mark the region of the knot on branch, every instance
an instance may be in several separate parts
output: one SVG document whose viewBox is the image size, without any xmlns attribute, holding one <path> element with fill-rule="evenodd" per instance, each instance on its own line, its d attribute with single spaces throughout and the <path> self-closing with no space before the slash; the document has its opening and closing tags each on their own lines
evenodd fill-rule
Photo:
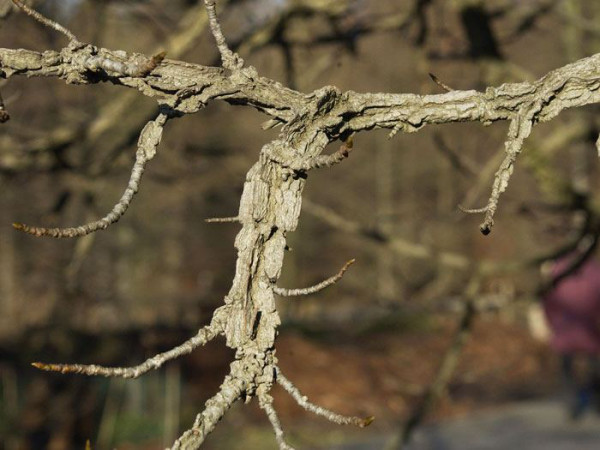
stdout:
<svg viewBox="0 0 600 450">
<path fill-rule="evenodd" d="M 306 96 L 307 100 L 311 102 L 312 109 L 314 109 L 313 114 L 316 115 L 321 115 L 330 112 L 336 105 L 339 100 L 342 96 L 342 92 L 335 86 L 325 86 L 316 90 Z"/>
</svg>

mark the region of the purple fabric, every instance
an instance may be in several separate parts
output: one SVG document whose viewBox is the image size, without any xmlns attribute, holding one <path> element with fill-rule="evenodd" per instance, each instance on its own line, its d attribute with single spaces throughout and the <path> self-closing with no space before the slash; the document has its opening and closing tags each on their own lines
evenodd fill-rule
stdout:
<svg viewBox="0 0 600 450">
<path fill-rule="evenodd" d="M 576 353 L 595 354 L 600 354 L 600 264 L 596 261 L 590 260 L 585 263 L 575 272 L 561 281 L 543 300 L 544 309 L 552 332 L 551 346 L 559 353 L 568 354 Z M 555 277 L 566 269 L 574 256 L 570 255 L 557 261 L 552 270 L 552 276 Z"/>
</svg>

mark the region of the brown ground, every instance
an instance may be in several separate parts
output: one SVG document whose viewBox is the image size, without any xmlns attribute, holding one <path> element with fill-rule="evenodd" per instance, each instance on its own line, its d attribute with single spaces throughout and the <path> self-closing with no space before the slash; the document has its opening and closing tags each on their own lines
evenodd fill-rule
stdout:
<svg viewBox="0 0 600 450">
<path fill-rule="evenodd" d="M 369 429 L 369 433 L 390 433 L 405 419 L 421 398 L 424 391 L 433 378 L 454 329 L 455 323 L 448 319 L 439 319 L 425 329 L 403 333 L 388 331 L 341 339 L 308 337 L 296 331 L 283 330 L 278 341 L 278 356 L 282 370 L 312 402 L 341 413 L 363 416 L 375 415 L 376 420 Z M 547 346 L 532 339 L 523 327 L 492 317 L 476 319 L 473 333 L 464 350 L 459 367 L 449 387 L 448 394 L 443 397 L 429 417 L 435 419 L 454 417 L 524 399 L 552 394 L 557 388 L 556 361 Z M 301 448 L 317 448 L 316 442 L 335 442 L 357 431 L 331 424 L 304 411 L 279 387 L 274 394 L 276 406 L 282 422 L 292 441 Z M 210 448 L 238 448 L 239 439 L 229 440 L 233 433 L 246 433 L 248 439 L 241 448 L 270 448 L 275 445 L 266 432 L 267 421 L 257 407 L 235 408 L 208 443 Z M 193 359 L 200 365 L 206 364 L 207 355 L 200 352 Z M 255 432 L 241 431 L 243 426 L 256 427 Z M 202 385 L 216 386 L 216 380 Z M 261 439 L 254 437 L 259 432 Z"/>
</svg>

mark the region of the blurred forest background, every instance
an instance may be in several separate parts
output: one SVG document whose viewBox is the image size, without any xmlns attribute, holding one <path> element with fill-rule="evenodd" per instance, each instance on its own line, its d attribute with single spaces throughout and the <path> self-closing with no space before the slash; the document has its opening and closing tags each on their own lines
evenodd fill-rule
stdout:
<svg viewBox="0 0 600 450">
<path fill-rule="evenodd" d="M 239 225 L 204 223 L 205 218 L 236 215 L 245 173 L 278 130 L 261 130 L 264 117 L 254 110 L 214 103 L 198 114 L 169 122 L 158 157 L 148 166 L 142 188 L 122 221 L 108 229 L 77 240 L 37 239 L 12 230 L 11 221 L 44 226 L 71 226 L 97 218 L 110 209 L 126 187 L 138 133 L 157 108 L 153 101 L 113 85 L 69 86 L 60 80 L 11 78 L 0 86 L 11 120 L 0 128 L 0 441 L 4 449 L 81 448 L 89 438 L 95 448 L 164 448 L 187 426 L 226 374 L 231 355 L 220 340 L 137 380 L 109 380 L 41 373 L 30 366 L 33 361 L 131 365 L 183 341 L 206 323 L 230 286 L 236 256 L 232 242 Z M 276 350 L 283 370 L 314 402 L 342 413 L 377 416 L 369 433 L 398 433 L 410 417 L 431 419 L 461 415 L 517 400 L 551 395 L 558 387 L 557 361 L 540 338 L 540 264 L 559 250 L 571 247 L 584 235 L 598 236 L 598 163 L 594 144 L 600 128 L 597 106 L 565 112 L 548 124 L 538 125 L 526 145 L 489 237 L 479 233 L 480 216 L 464 214 L 456 206 L 483 207 L 503 153 L 507 123 L 430 126 L 417 134 L 389 136 L 379 129 L 355 137 L 355 150 L 345 163 L 310 175 L 299 228 L 292 236 L 280 286 L 305 287 L 333 275 L 347 259 L 358 259 L 340 283 L 315 296 L 280 301 L 283 323 Z M 263 75 L 306 93 L 328 84 L 352 91 L 433 93 L 444 92 L 428 73 L 455 89 L 471 89 L 538 78 L 550 70 L 600 50 L 600 2 L 576 0 L 220 0 L 224 31 L 231 45 Z M 69 28 L 83 40 L 103 47 L 150 54 L 166 49 L 169 58 L 207 65 L 218 65 L 218 53 L 207 29 L 203 3 L 192 0 L 51 0 L 31 2 L 37 8 Z M 206 448 L 276 448 L 268 422 L 256 406 L 236 407 L 206 442 Z M 366 431 L 345 429 L 310 416 L 276 390 L 275 403 L 289 437 L 301 448 L 323 448 Z M 8 0 L 0 0 L 0 46 L 9 48 L 58 49 L 65 44 L 64 37 L 12 9 Z M 429 392 L 432 403 L 419 410 Z"/>
</svg>

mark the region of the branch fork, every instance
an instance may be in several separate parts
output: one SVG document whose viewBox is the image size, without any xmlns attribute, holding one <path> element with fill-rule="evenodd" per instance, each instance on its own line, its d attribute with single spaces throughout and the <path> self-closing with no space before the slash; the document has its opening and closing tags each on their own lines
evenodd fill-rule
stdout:
<svg viewBox="0 0 600 450">
<path fill-rule="evenodd" d="M 486 208 L 464 212 L 486 214 L 480 230 L 486 235 L 491 231 L 500 196 L 506 190 L 518 156 L 535 123 L 552 119 L 564 109 L 600 102 L 600 53 L 555 70 L 536 82 L 507 84 L 481 92 L 454 90 L 432 77 L 446 93 L 433 95 L 360 93 L 352 92 L 341 93 L 335 88 L 327 87 L 308 95 L 284 87 L 273 80 L 261 77 L 228 47 L 218 20 L 214 0 L 204 0 L 209 24 L 225 70 L 174 61 L 163 61 L 164 53 L 150 57 L 132 57 L 82 44 L 69 30 L 24 5 L 21 0 L 11 0 L 24 12 L 67 37 L 71 43 L 60 53 L 0 49 L 0 76 L 13 75 L 59 77 L 69 82 L 98 83 L 103 77 L 83 76 L 102 71 L 116 75 L 121 86 L 139 90 L 144 95 L 156 98 L 161 105 L 177 105 L 177 114 L 195 113 L 211 100 L 248 105 L 270 116 L 268 127 L 278 123 L 285 124 L 278 139 L 264 147 L 259 160 L 247 173 L 238 216 L 211 220 L 215 222 L 238 221 L 242 226 L 235 240 L 237 252 L 236 273 L 224 305 L 215 311 L 211 323 L 192 338 L 171 350 L 157 355 L 134 367 L 106 367 L 93 365 L 32 363 L 39 369 L 64 373 L 135 378 L 199 347 L 219 335 L 223 335 L 228 345 L 236 350 L 236 357 L 218 392 L 208 400 L 191 427 L 174 444 L 173 449 L 197 449 L 235 401 L 256 396 L 273 427 L 280 448 L 289 450 L 269 392 L 275 379 L 303 408 L 338 424 L 368 426 L 374 419 L 340 415 L 312 403 L 277 369 L 274 353 L 275 339 L 280 321 L 274 295 L 293 296 L 315 293 L 339 281 L 354 260 L 348 261 L 337 274 L 316 285 L 301 289 L 287 289 L 276 287 L 281 271 L 289 233 L 295 230 L 300 214 L 306 172 L 318 168 L 334 166 L 347 158 L 353 147 L 351 138 L 330 156 L 320 154 L 334 136 L 347 136 L 377 127 L 391 129 L 391 137 L 399 131 L 414 132 L 429 124 L 474 121 L 486 124 L 503 120 L 510 122 L 505 148 L 506 155 L 496 174 Z M 108 214 L 100 220 L 73 228 L 42 228 L 15 223 L 15 228 L 37 236 L 78 237 L 108 227 L 125 213 L 138 189 L 145 166 L 155 155 L 169 114 L 163 111 L 142 130 L 129 182 L 122 197 Z M 159 75 L 147 76 L 160 65 Z M 285 173 L 291 170 L 297 175 L 290 179 Z M 350 224 L 342 224 L 348 228 L 361 229 Z M 286 154 L 272 153 L 276 148 Z M 288 149 L 302 149 L 297 154 Z"/>
</svg>

